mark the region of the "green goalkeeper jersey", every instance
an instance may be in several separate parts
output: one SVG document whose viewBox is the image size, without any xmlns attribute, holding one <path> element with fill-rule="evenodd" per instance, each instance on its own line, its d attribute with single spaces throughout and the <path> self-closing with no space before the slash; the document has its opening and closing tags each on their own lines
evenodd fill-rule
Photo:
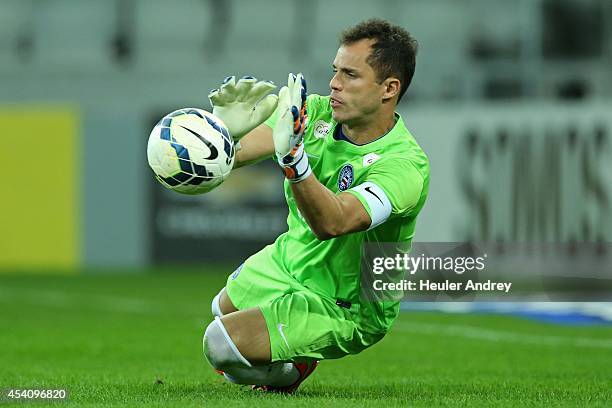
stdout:
<svg viewBox="0 0 612 408">
<path fill-rule="evenodd" d="M 366 191 L 375 194 L 363 186 L 375 186 L 383 191 L 389 208 L 383 222 L 366 231 L 347 234 L 329 240 L 321 241 L 316 237 L 299 211 L 289 183 L 286 179 L 284 189 L 289 210 L 288 231 L 279 236 L 274 245 L 274 259 L 292 276 L 304 286 L 317 293 L 349 304 L 362 328 L 374 331 L 386 331 L 399 311 L 399 301 L 371 302 L 360 299 L 360 266 L 363 244 L 370 242 L 394 242 L 409 244 L 414 235 L 416 219 L 426 200 L 429 181 L 429 166 L 427 157 L 405 126 L 401 117 L 396 113 L 396 124 L 387 134 L 365 145 L 356 145 L 346 140 L 339 140 L 336 136 L 341 127 L 333 120 L 330 98 L 317 95 L 309 95 L 306 102 L 309 121 L 304 137 L 304 144 L 314 176 L 325 186 L 336 194 L 345 191 L 355 195 L 364 206 L 373 220 L 380 218 L 376 208 L 376 198 L 368 197 Z M 264 123 L 273 128 L 276 122 L 276 113 Z"/>
</svg>

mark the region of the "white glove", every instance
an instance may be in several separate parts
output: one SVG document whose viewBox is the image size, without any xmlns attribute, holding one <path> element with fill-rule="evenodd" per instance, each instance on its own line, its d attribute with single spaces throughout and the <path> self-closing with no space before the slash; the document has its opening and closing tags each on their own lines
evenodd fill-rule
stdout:
<svg viewBox="0 0 612 408">
<path fill-rule="evenodd" d="M 233 139 L 236 143 L 246 134 L 269 118 L 276 108 L 278 100 L 276 95 L 270 93 L 277 87 L 271 81 L 259 81 L 255 78 L 248 76 L 243 77 L 236 82 L 235 76 L 230 76 L 225 79 L 220 87 L 210 92 L 208 96 L 213 109 L 212 113 L 221 119 L 226 125 Z"/>
<path fill-rule="evenodd" d="M 288 79 L 288 85 L 282 88 L 279 93 L 277 122 L 273 131 L 273 138 L 277 159 L 287 179 L 292 182 L 298 182 L 303 180 L 311 174 L 311 170 L 303 143 L 303 135 L 307 125 L 306 102 L 306 82 L 302 74 L 295 75 L 291 73 Z"/>
</svg>

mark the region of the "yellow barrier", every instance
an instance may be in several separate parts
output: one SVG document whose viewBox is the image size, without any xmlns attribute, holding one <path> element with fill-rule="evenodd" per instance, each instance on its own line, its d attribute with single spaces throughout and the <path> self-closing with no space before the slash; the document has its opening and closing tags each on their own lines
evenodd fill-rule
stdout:
<svg viewBox="0 0 612 408">
<path fill-rule="evenodd" d="M 80 218 L 80 184 L 79 116 L 75 109 L 55 107 L 0 107 L 0 198 L 0 270 L 9 271 L 16 269 L 23 270 L 35 269 L 76 271 L 79 262 Z"/>
</svg>

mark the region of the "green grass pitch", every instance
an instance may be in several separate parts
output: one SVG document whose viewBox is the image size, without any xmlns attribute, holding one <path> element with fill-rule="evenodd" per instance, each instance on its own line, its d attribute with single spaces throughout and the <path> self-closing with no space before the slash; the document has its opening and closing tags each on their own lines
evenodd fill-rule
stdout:
<svg viewBox="0 0 612 408">
<path fill-rule="evenodd" d="M 71 276 L 34 276 L 0 275 L 0 388 L 67 388 L 70 394 L 68 402 L 57 402 L 55 406 L 206 407 L 315 406 L 541 406 L 612 405 L 612 327 L 581 327 L 552 325 L 517 318 L 486 315 L 451 315 L 435 313 L 402 313 L 391 332 L 378 344 L 359 355 L 322 363 L 294 396 L 270 395 L 227 383 L 210 369 L 202 354 L 201 335 L 211 319 L 210 302 L 226 278 L 216 270 L 199 272 L 180 270 L 141 274 L 106 274 Z"/>
</svg>

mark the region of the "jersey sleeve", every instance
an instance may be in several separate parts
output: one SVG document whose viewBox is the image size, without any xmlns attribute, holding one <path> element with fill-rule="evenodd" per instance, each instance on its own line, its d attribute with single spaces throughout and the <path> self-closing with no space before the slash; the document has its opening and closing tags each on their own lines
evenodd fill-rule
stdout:
<svg viewBox="0 0 612 408">
<path fill-rule="evenodd" d="M 408 214 L 418 203 L 421 197 L 424 182 L 423 177 L 410 160 L 402 159 L 392 159 L 375 163 L 363 182 L 347 191 L 357 197 L 364 206 L 372 220 L 372 228 L 383 223 L 386 219 Z"/>
</svg>

